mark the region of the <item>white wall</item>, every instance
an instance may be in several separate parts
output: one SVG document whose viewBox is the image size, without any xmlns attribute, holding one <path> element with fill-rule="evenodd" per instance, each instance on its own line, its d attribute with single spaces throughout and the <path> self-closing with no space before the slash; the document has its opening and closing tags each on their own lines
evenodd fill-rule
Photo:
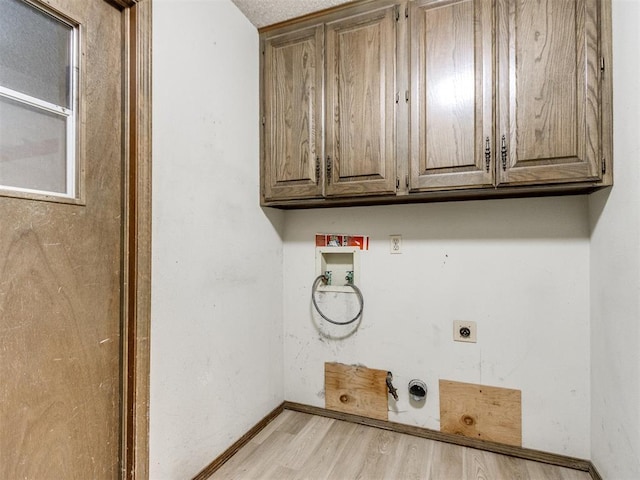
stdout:
<svg viewBox="0 0 640 480">
<path fill-rule="evenodd" d="M 523 446 L 583 458 L 590 458 L 589 397 L 589 228 L 586 197 L 488 200 L 471 202 L 299 211 L 286 212 L 284 260 L 285 399 L 323 407 L 323 362 L 360 363 L 372 368 L 392 370 L 401 399 L 390 414 L 391 421 L 439 429 L 438 379 L 443 379 L 522 389 Z M 365 298 L 365 315 L 356 333 L 346 339 L 330 339 L 323 332 L 338 338 L 348 331 L 350 327 L 330 327 L 311 312 L 310 290 L 314 275 L 314 233 L 359 233 L 372 236 L 370 251 L 361 253 L 361 288 Z M 477 345 L 452 342 L 453 320 L 475 320 L 479 326 Z M 426 381 L 430 393 L 423 409 L 408 404 L 407 382 L 416 377 Z M 403 255 L 389 254 L 390 234 L 403 234 Z"/>
<path fill-rule="evenodd" d="M 615 186 L 611 192 L 587 196 L 280 212 L 258 208 L 258 44 L 256 31 L 228 0 L 154 0 L 154 234 L 151 407 L 151 479 L 192 477 L 283 399 L 323 406 L 323 362 L 336 361 L 392 370 L 401 395 L 390 420 L 438 429 L 438 378 L 522 389 L 523 395 L 523 446 L 592 459 L 606 479 L 640 478 L 640 277 L 640 197 L 638 66 L 639 1 L 614 0 Z M 340 335 L 342 328 L 324 326 L 311 311 L 310 286 L 315 274 L 313 236 L 317 232 L 363 233 L 372 236 L 371 250 L 362 254 L 362 288 L 366 301 L 363 323 L 353 336 L 338 341 L 320 333 Z M 476 346 L 451 342 L 451 324 L 455 319 L 477 320 L 479 332 Z M 406 381 L 419 377 L 429 384 L 428 404 L 422 409 L 407 404 Z M 393 256 L 388 253 L 388 234 L 403 234 L 405 253 Z"/>
<path fill-rule="evenodd" d="M 229 0 L 153 0 L 153 156 L 153 252 L 151 356 L 150 479 L 190 479 L 283 400 L 282 343 L 282 241 L 278 233 L 282 220 L 282 212 L 267 212 L 271 221 L 259 207 L 258 46 L 258 33 Z"/>
<path fill-rule="evenodd" d="M 592 376 L 592 459 L 597 468 L 605 479 L 628 480 L 640 478 L 640 142 L 640 95 L 638 89 L 640 74 L 640 32 L 640 2 L 633 0 L 613 0 L 614 143 L 615 174 L 614 185 L 610 192 L 599 193 L 590 197 L 590 210 L 592 221 L 591 250 L 592 342 L 591 354 Z"/>
</svg>

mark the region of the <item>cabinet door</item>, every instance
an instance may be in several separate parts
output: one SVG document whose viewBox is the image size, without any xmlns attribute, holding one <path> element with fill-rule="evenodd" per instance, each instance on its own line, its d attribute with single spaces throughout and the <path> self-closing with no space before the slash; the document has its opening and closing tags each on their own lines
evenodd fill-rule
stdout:
<svg viewBox="0 0 640 480">
<path fill-rule="evenodd" d="M 263 85 L 264 110 L 263 153 L 263 189 L 265 201 L 322 197 L 323 171 L 320 164 L 322 157 L 322 112 L 323 50 L 324 28 L 320 25 L 265 39 L 264 44 Z"/>
<path fill-rule="evenodd" d="M 492 185 L 494 180 L 492 123 L 493 65 L 492 55 L 493 35 L 493 4 L 491 0 L 468 0 L 445 2 L 438 0 L 418 0 L 410 2 L 410 24 L 409 29 L 411 82 L 410 167 L 410 190 L 421 191 Z"/>
<path fill-rule="evenodd" d="M 498 174 L 498 184 L 534 184 L 598 180 L 601 174 L 599 105 L 598 0 L 498 0 L 498 32 L 497 53 L 499 65 L 499 146 L 502 150 Z"/>
<path fill-rule="evenodd" d="M 391 6 L 386 8 L 348 18 L 327 24 L 326 37 L 327 61 L 326 110 L 327 196 L 352 196 L 372 194 L 395 193 L 396 180 L 394 131 L 396 27 L 395 8 Z"/>
</svg>

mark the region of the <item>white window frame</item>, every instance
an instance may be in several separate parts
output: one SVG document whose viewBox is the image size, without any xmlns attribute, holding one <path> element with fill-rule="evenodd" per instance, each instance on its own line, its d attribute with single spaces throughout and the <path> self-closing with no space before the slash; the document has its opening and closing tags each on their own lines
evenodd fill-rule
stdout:
<svg viewBox="0 0 640 480">
<path fill-rule="evenodd" d="M 79 199 L 78 177 L 79 163 L 77 155 L 77 148 L 78 134 L 77 121 L 79 101 L 79 50 L 80 44 L 79 25 L 73 23 L 60 15 L 41 5 L 28 0 L 20 0 L 32 7 L 71 28 L 70 43 L 70 67 L 71 75 L 69 88 L 70 108 L 54 104 L 0 85 L 0 96 L 31 107 L 57 115 L 65 119 L 66 147 L 65 157 L 66 169 L 66 192 L 57 192 L 19 187 L 0 183 L 0 191 L 6 193 L 21 193 L 45 198 L 52 197 L 64 199 Z"/>
</svg>

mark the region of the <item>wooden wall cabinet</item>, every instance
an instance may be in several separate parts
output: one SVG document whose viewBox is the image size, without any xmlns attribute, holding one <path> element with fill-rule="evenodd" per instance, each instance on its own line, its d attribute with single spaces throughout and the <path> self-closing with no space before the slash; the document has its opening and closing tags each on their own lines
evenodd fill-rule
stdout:
<svg viewBox="0 0 640 480">
<path fill-rule="evenodd" d="M 428 191 L 467 188 L 492 187 L 495 182 L 495 167 L 491 160 L 491 151 L 494 139 L 493 128 L 493 2 L 489 0 L 470 0 L 454 2 L 427 0 L 417 0 L 409 3 L 410 84 L 411 88 L 410 119 L 409 187 L 411 191 Z"/>
<path fill-rule="evenodd" d="M 602 60 L 599 43 L 599 0 L 526 1 L 518 0 L 499 0 L 497 4 L 498 34 L 496 38 L 498 71 L 498 117 L 496 132 L 497 145 L 500 149 L 497 185 L 510 185 L 600 181 L 606 168 L 606 158 L 601 143 L 601 94 L 600 83 Z"/>
<path fill-rule="evenodd" d="M 324 154 L 322 129 L 323 121 L 323 88 L 324 66 L 323 54 L 324 26 L 316 25 L 286 34 L 274 36 L 266 40 L 263 47 L 264 67 L 262 90 L 264 110 L 263 117 L 262 176 L 264 180 L 263 194 L 266 201 L 322 197 L 324 178 L 320 162 Z"/>
<path fill-rule="evenodd" d="M 395 92 L 396 16 L 394 5 L 387 5 L 364 13 L 357 9 L 345 18 L 335 18 L 296 30 L 266 35 L 262 40 L 264 53 L 262 85 L 263 105 L 263 137 L 262 178 L 264 202 L 287 200 L 395 194 L 396 177 L 394 96 Z"/>
<path fill-rule="evenodd" d="M 587 193 L 611 184 L 611 81 L 610 0 L 414 0 L 394 3 L 387 0 L 365 0 L 262 30 L 262 204 L 283 207 L 329 206 L 511 196 Z"/>
<path fill-rule="evenodd" d="M 326 117 L 325 121 L 326 167 L 326 197 L 380 194 L 395 194 L 396 189 L 395 130 L 395 74 L 396 30 L 395 9 L 392 5 L 366 13 L 360 13 L 341 20 L 332 21 L 326 24 Z"/>
</svg>

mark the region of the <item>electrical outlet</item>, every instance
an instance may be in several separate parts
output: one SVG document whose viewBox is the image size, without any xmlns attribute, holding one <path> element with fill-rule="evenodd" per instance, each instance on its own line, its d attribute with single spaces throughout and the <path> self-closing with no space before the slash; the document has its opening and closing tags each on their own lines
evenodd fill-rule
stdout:
<svg viewBox="0 0 640 480">
<path fill-rule="evenodd" d="M 390 253 L 393 254 L 401 254 L 402 252 L 402 236 L 400 235 L 390 235 Z"/>
<path fill-rule="evenodd" d="M 477 343 L 477 327 L 476 322 L 472 321 L 454 321 L 453 326 L 453 340 L 460 342 Z"/>
</svg>

